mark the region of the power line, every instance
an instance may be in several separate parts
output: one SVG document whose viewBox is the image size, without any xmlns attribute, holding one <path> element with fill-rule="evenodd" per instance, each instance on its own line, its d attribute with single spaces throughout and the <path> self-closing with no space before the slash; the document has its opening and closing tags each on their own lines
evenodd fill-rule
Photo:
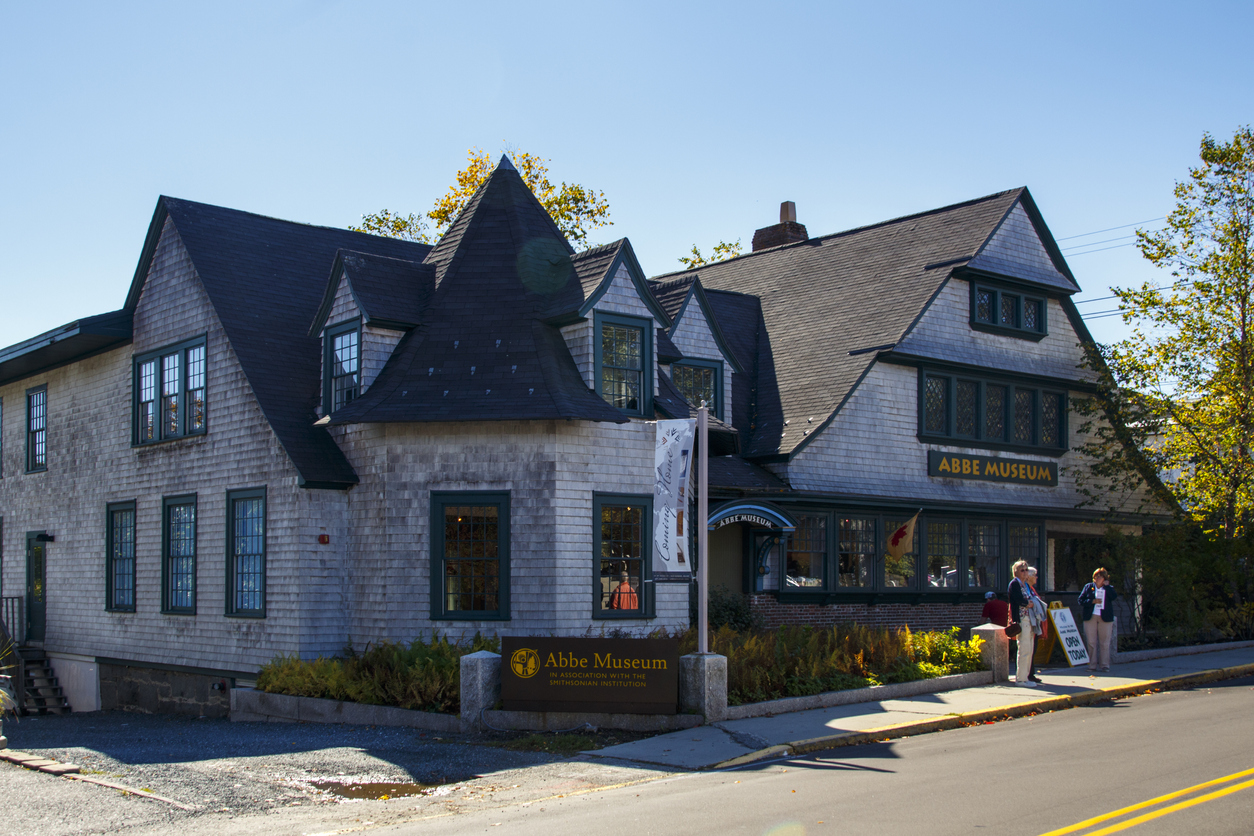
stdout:
<svg viewBox="0 0 1254 836">
<path fill-rule="evenodd" d="M 1100 252 L 1134 245 L 1134 244 L 1138 243 L 1134 241 L 1116 245 L 1110 247 L 1106 247 L 1094 250 L 1089 250 L 1082 252 L 1074 252 L 1067 254 L 1069 257 Z"/>
<path fill-rule="evenodd" d="M 1056 241 L 1070 240 L 1081 237 L 1086 237 L 1102 233 L 1158 221 L 1165 220 L 1165 216 L 1156 218 L 1096 231 L 1057 239 Z"/>
<path fill-rule="evenodd" d="M 1116 241 L 1121 241 L 1135 236 L 1131 235 L 1125 235 L 1109 239 L 1077 245 L 1073 245 L 1067 248 L 1063 248 L 1063 252 L 1099 245 Z"/>
</svg>

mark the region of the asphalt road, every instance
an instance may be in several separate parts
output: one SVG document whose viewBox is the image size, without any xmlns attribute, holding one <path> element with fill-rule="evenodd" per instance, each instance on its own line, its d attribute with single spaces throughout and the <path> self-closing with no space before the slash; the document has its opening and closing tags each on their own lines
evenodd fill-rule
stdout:
<svg viewBox="0 0 1254 836">
<path fill-rule="evenodd" d="M 1244 678 L 1188 691 L 1162 693 L 993 724 L 844 749 L 732 771 L 676 777 L 636 786 L 389 827 L 383 832 L 401 834 L 632 834 L 769 834 L 773 836 L 812 836 L 816 834 L 1043 834 L 1199 784 L 1254 768 L 1254 678 Z M 1254 778 L 1254 773 L 1069 832 L 1080 834 L 1126 832 L 1144 836 L 1187 833 L 1250 835 L 1254 830 L 1254 787 L 1230 791 Z M 1225 790 L 1231 792 L 1117 831 L 1132 818 Z"/>
</svg>

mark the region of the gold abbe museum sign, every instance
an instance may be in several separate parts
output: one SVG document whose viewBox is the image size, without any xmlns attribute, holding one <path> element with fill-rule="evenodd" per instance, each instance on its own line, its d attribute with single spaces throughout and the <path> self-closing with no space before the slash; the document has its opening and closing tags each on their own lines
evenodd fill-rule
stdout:
<svg viewBox="0 0 1254 836">
<path fill-rule="evenodd" d="M 928 475 L 932 476 L 1046 486 L 1058 486 L 1058 466 L 1056 462 L 1045 462 L 965 454 L 956 454 L 937 451 L 928 451 Z"/>
<path fill-rule="evenodd" d="M 630 639 L 502 637 L 501 698 L 505 710 L 673 714 L 677 712 L 679 652 L 677 639 Z"/>
</svg>

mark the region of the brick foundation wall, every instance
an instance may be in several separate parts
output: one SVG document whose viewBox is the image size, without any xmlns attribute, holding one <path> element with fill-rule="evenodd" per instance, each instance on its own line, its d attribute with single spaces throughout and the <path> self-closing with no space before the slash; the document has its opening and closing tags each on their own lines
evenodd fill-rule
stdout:
<svg viewBox="0 0 1254 836">
<path fill-rule="evenodd" d="M 829 626 L 842 623 L 892 627 L 907 626 L 914 630 L 946 629 L 953 626 L 968 628 L 982 623 L 981 612 L 983 603 L 943 604 L 910 604 L 886 603 L 874 605 L 862 604 L 833 604 L 829 605 L 780 603 L 774 595 L 754 595 L 749 597 L 752 611 L 761 616 L 768 628 L 789 625 Z"/>
</svg>

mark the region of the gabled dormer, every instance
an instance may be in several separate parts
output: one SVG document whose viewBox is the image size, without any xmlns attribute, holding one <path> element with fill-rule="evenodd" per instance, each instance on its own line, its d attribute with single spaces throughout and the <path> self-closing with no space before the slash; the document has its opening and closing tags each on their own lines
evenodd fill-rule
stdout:
<svg viewBox="0 0 1254 836">
<path fill-rule="evenodd" d="M 364 393 L 375 380 L 405 332 L 419 325 L 434 288 L 435 267 L 421 263 L 341 249 L 336 255 L 320 308 L 308 333 L 322 340 L 321 414 L 327 415 L 350 403 Z"/>
<path fill-rule="evenodd" d="M 673 322 L 666 335 L 681 356 L 672 362 L 667 372 L 675 386 L 688 402 L 696 406 L 705 401 L 718 419 L 730 419 L 734 378 L 732 373 L 743 373 L 744 369 L 730 348 L 699 279 L 694 273 L 664 282 L 650 282 L 651 290 Z"/>
</svg>

